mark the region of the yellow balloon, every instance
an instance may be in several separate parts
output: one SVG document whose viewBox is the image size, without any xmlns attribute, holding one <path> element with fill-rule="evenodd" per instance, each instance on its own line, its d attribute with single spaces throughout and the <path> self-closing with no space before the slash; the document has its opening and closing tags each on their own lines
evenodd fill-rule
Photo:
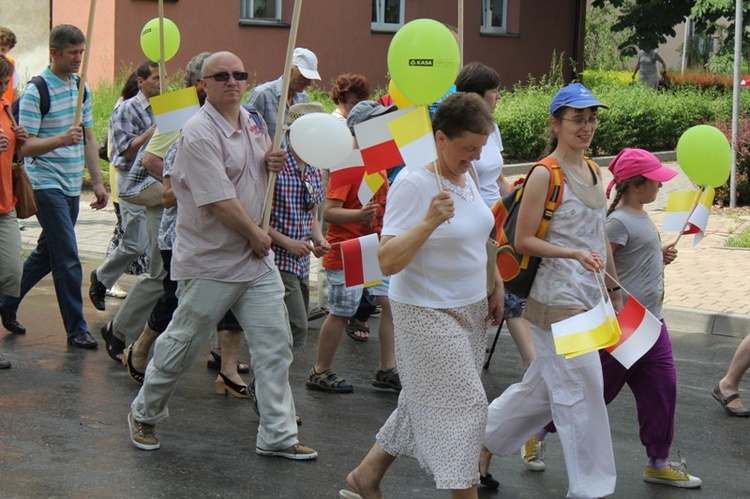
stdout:
<svg viewBox="0 0 750 499">
<path fill-rule="evenodd" d="M 147 58 L 152 61 L 157 62 L 160 60 L 159 23 L 159 18 L 153 18 L 145 24 L 141 32 L 140 41 L 142 50 Z M 180 44 L 180 33 L 175 23 L 169 19 L 163 18 L 164 34 L 164 62 L 170 60 L 178 51 Z"/>
<path fill-rule="evenodd" d="M 398 89 L 392 79 L 389 84 L 389 93 L 394 103 L 399 109 L 403 109 L 415 105 L 405 97 Z"/>
</svg>

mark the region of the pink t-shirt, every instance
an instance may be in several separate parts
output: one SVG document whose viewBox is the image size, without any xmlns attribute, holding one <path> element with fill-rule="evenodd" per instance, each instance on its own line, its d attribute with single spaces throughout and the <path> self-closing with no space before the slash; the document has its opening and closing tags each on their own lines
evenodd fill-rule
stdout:
<svg viewBox="0 0 750 499">
<path fill-rule="evenodd" d="M 260 129 L 244 109 L 240 109 L 240 129 L 234 129 L 207 100 L 201 110 L 183 127 L 171 179 L 171 183 L 179 205 L 171 271 L 173 280 L 208 279 L 226 282 L 245 282 L 255 280 L 275 268 L 273 253 L 261 260 L 252 253 L 249 241 L 240 233 L 224 225 L 211 211 L 207 205 L 228 199 L 237 198 L 251 218 L 260 226 L 268 178 L 264 156 L 271 145 L 271 140 L 266 131 Z"/>
</svg>

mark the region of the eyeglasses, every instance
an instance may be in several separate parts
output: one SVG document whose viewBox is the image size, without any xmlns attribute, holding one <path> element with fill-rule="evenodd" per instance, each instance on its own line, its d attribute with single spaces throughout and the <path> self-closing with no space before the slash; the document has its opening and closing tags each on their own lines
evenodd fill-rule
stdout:
<svg viewBox="0 0 750 499">
<path fill-rule="evenodd" d="M 228 72 L 220 72 L 213 75 L 205 76 L 202 78 L 209 78 L 213 79 L 218 82 L 228 82 L 231 77 L 238 81 L 243 81 L 247 80 L 249 75 L 248 72 L 235 71 L 230 73 Z"/>
<path fill-rule="evenodd" d="M 314 197 L 315 191 L 314 187 L 310 181 L 305 181 L 304 183 L 306 190 L 304 194 L 305 211 L 312 211 L 316 205 Z"/>
<path fill-rule="evenodd" d="M 592 116 L 588 119 L 580 117 L 572 119 L 566 118 L 559 118 L 562 120 L 571 122 L 575 124 L 576 126 L 581 128 L 587 125 L 597 126 L 599 120 L 598 116 Z"/>
</svg>

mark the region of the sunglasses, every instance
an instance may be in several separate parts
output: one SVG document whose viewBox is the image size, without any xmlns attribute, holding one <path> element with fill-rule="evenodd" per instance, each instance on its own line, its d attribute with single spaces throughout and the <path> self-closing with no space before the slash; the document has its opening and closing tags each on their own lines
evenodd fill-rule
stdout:
<svg viewBox="0 0 750 499">
<path fill-rule="evenodd" d="M 231 77 L 238 81 L 243 81 L 247 80 L 249 75 L 248 72 L 235 71 L 230 73 L 228 72 L 220 72 L 213 75 L 207 76 L 202 77 L 205 78 L 209 78 L 213 79 L 218 82 L 228 82 Z"/>
<path fill-rule="evenodd" d="M 305 181 L 304 184 L 306 190 L 304 194 L 305 211 L 311 211 L 315 206 L 314 197 L 315 191 L 313 186 L 310 181 Z"/>
</svg>

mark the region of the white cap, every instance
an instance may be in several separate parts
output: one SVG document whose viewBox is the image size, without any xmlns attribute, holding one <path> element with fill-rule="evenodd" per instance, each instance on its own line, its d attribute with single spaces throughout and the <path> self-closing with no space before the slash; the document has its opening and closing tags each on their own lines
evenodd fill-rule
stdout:
<svg viewBox="0 0 750 499">
<path fill-rule="evenodd" d="M 293 54 L 292 64 L 297 67 L 301 74 L 306 78 L 310 80 L 322 80 L 317 70 L 318 60 L 315 54 L 307 48 L 295 48 Z"/>
</svg>

